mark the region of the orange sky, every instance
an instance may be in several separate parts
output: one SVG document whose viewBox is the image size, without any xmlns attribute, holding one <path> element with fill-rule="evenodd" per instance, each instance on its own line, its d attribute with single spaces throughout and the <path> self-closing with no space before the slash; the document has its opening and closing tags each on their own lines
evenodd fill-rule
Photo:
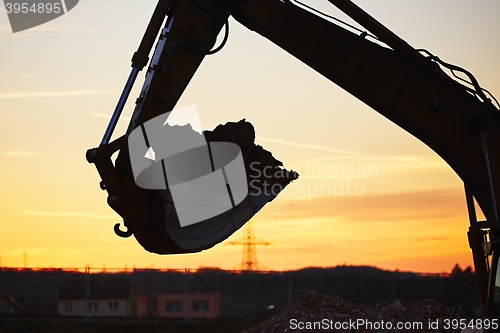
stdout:
<svg viewBox="0 0 500 333">
<path fill-rule="evenodd" d="M 449 272 L 457 262 L 463 267 L 473 264 L 466 236 L 468 221 L 461 181 L 439 157 L 419 141 L 269 42 L 231 21 L 230 38 L 225 48 L 219 53 L 206 59 L 179 102 L 179 106 L 196 105 L 203 127 L 212 130 L 217 124 L 245 118 L 254 124 L 258 143 L 269 150 L 289 168 L 297 169 L 302 176 L 253 219 L 256 236 L 273 244 L 258 248 L 258 259 L 264 268 L 285 270 L 309 266 L 368 265 L 384 268 L 428 272 Z M 99 189 L 99 177 L 94 167 L 85 161 L 85 150 L 98 145 L 129 71 L 129 61 L 138 44 L 156 1 L 106 1 L 89 0 L 80 3 L 68 14 L 42 26 L 17 34 L 11 34 L 5 10 L 0 5 L 0 69 L 0 108 L 3 120 L 0 124 L 0 197 L 1 217 L 0 256 L 2 266 L 23 266 L 23 252 L 27 252 L 30 267 L 81 267 L 88 263 L 92 266 L 178 268 L 208 266 L 235 268 L 241 260 L 241 247 L 223 243 L 201 253 L 171 256 L 149 254 L 132 238 L 124 240 L 114 235 L 113 226 L 120 218 L 106 205 L 106 194 Z M 460 65 L 474 73 L 482 85 L 498 96 L 500 92 L 500 42 L 498 38 L 500 1 L 459 2 L 451 0 L 434 1 L 358 0 L 358 4 L 415 47 L 428 49 L 446 61 Z M 134 103 L 128 103 L 115 134 L 123 134 Z M 310 3 L 324 10 L 339 15 L 328 3 Z M 142 73 L 130 98 L 135 99 L 143 79 Z M 244 235 L 241 229 L 227 241 L 237 240 Z"/>
</svg>

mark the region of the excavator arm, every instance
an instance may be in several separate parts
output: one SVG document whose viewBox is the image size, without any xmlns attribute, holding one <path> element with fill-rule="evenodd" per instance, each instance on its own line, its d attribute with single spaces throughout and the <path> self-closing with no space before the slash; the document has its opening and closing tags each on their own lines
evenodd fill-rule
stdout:
<svg viewBox="0 0 500 333">
<path fill-rule="evenodd" d="M 177 253 L 199 251 L 221 241 L 243 224 L 191 247 L 180 241 L 182 232 L 173 231 L 165 219 L 164 197 L 158 191 L 141 189 L 134 183 L 126 139 L 133 130 L 145 122 L 173 109 L 179 98 L 205 56 L 216 52 L 213 48 L 218 34 L 225 26 L 226 41 L 228 32 L 228 17 L 233 16 L 239 23 L 268 39 L 422 141 L 444 159 L 465 183 L 471 223 L 469 234 L 484 317 L 498 316 L 500 299 L 495 298 L 495 275 L 498 264 L 497 236 L 499 232 L 497 209 L 499 201 L 494 191 L 500 189 L 500 154 L 488 154 L 486 142 L 492 147 L 500 143 L 500 122 L 499 111 L 491 102 L 472 75 L 458 67 L 446 63 L 426 51 L 416 50 L 348 0 L 328 0 L 376 36 L 370 40 L 366 31 L 358 34 L 345 29 L 286 0 L 160 0 L 144 38 L 132 61 L 133 69 L 111 122 L 100 147 L 87 151 L 87 159 L 96 165 L 102 179 L 101 187 L 109 192 L 108 203 L 123 219 L 128 231 L 124 232 L 115 227 L 117 233 L 127 237 L 133 234 L 147 250 L 159 253 Z M 165 16 L 169 16 L 162 30 L 128 129 L 124 136 L 110 143 L 111 134 L 137 72 L 147 63 L 147 56 Z M 471 86 L 464 86 L 446 74 L 441 67 L 465 73 L 471 81 Z M 477 200 L 488 221 L 477 222 L 473 208 L 473 196 Z M 492 269 L 482 247 L 487 242 L 491 243 Z M 110 155 L 119 150 L 119 154 L 113 166 Z"/>
<path fill-rule="evenodd" d="M 498 263 L 498 238 L 499 234 L 497 206 L 500 202 L 494 192 L 500 188 L 500 154 L 488 154 L 486 142 L 492 147 L 500 143 L 500 122 L 499 111 L 491 102 L 470 73 L 458 67 L 443 62 L 429 53 L 423 55 L 348 0 L 328 0 L 374 34 L 386 47 L 368 40 L 365 33 L 355 34 L 296 6 L 290 1 L 269 0 L 265 1 L 247 1 L 231 14 L 242 24 L 273 42 L 366 104 L 422 141 L 446 161 L 465 183 L 471 226 L 468 234 L 473 256 L 483 316 L 500 317 L 498 290 L 500 286 L 494 284 Z M 470 78 L 473 88 L 461 84 L 444 73 L 439 63 L 453 70 L 461 70 Z M 471 196 L 475 197 L 488 221 L 477 223 Z M 483 243 L 493 244 L 492 270 L 483 249 Z"/>
</svg>

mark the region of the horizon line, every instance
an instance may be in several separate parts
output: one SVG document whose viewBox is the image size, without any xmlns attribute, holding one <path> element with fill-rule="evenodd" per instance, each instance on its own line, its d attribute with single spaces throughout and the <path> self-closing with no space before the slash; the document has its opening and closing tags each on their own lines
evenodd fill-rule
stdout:
<svg viewBox="0 0 500 333">
<path fill-rule="evenodd" d="M 407 274 L 412 274 L 424 276 L 451 276 L 453 272 L 438 272 L 434 273 L 430 272 L 402 271 L 398 269 L 390 270 L 368 265 L 344 265 L 328 266 L 308 266 L 292 270 L 255 270 L 233 269 L 226 269 L 217 267 L 179 268 L 130 267 L 83 267 L 16 267 L 0 266 L 0 271 L 5 270 L 17 270 L 22 271 L 26 270 L 37 271 L 55 271 L 55 270 L 71 272 L 75 272 L 83 273 L 79 271 L 89 269 L 89 274 L 107 274 L 130 273 L 137 271 L 150 271 L 167 272 L 171 271 L 197 273 L 203 271 L 219 271 L 239 273 L 253 273 L 270 274 L 277 273 L 281 274 L 285 273 L 296 272 L 308 269 L 320 269 L 324 270 L 342 267 L 367 268 L 372 268 L 386 273 Z M 472 269 L 469 273 L 475 273 Z M 466 269 L 471 266 L 464 268 Z"/>
</svg>

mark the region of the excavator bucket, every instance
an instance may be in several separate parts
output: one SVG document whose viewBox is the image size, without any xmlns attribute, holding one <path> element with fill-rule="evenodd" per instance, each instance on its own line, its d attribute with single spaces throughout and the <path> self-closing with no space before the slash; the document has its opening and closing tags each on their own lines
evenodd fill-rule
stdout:
<svg viewBox="0 0 500 333">
<path fill-rule="evenodd" d="M 154 142 L 158 140 L 154 134 L 146 135 L 149 127 L 146 123 L 128 136 L 129 146 L 122 148 L 113 168 L 101 173 L 104 183 L 108 174 L 116 171 L 118 186 L 102 186 L 109 192 L 108 203 L 122 218 L 128 230 L 124 232 L 115 226 L 117 234 L 124 237 L 134 235 L 137 240 L 147 251 L 162 254 L 168 254 L 197 252 L 211 247 L 227 238 L 242 226 L 260 210 L 265 204 L 273 200 L 287 185 L 299 176 L 296 172 L 284 170 L 281 162 L 274 158 L 271 153 L 255 143 L 255 134 L 253 126 L 245 120 L 220 125 L 212 131 L 202 132 L 207 144 L 164 158 L 161 147 L 155 148 Z M 100 154 L 98 147 L 87 155 L 99 169 L 100 162 L 94 158 Z M 167 129 L 180 140 L 179 132 L 184 129 L 178 125 Z M 140 153 L 136 154 L 137 147 L 145 143 Z M 140 162 L 134 162 L 135 156 L 141 157 Z M 194 135 L 202 136 L 189 128 Z"/>
</svg>

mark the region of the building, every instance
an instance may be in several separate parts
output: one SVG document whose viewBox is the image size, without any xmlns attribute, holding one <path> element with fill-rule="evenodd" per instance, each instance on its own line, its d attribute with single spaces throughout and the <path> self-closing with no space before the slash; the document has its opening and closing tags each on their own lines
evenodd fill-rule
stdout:
<svg viewBox="0 0 500 333">
<path fill-rule="evenodd" d="M 0 290 L 0 314 L 3 313 L 19 313 L 25 311 L 25 307 L 5 291 L 1 289 Z"/>
<path fill-rule="evenodd" d="M 215 318 L 220 316 L 220 293 L 196 293 L 194 294 L 159 294 L 154 297 L 155 302 L 154 311 L 150 311 L 151 298 L 148 298 L 147 295 L 141 295 L 137 296 L 137 310 L 136 315 L 139 317 L 152 316 L 182 318 Z"/>
<path fill-rule="evenodd" d="M 92 316 L 131 316 L 133 312 L 133 294 L 131 285 L 128 281 L 120 279 L 101 279 L 89 281 L 88 288 L 88 300 L 85 299 L 86 292 L 85 287 L 85 281 L 81 280 L 69 281 L 65 281 L 60 288 L 57 304 L 57 312 L 59 315 L 72 316 L 83 316 L 87 315 Z"/>
</svg>

